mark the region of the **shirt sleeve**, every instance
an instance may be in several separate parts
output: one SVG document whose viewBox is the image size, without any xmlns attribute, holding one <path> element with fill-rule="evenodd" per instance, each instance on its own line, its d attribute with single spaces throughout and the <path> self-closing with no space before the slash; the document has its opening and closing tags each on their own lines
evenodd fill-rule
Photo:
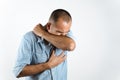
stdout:
<svg viewBox="0 0 120 80">
<path fill-rule="evenodd" d="M 13 71 L 16 77 L 19 75 L 22 70 L 26 65 L 31 63 L 32 57 L 32 53 L 31 55 L 32 51 L 31 44 L 29 37 L 30 36 L 24 36 L 18 49 L 18 53 L 16 63 L 14 69 L 13 67 Z"/>
<path fill-rule="evenodd" d="M 72 38 L 75 42 L 75 36 L 73 36 L 73 34 L 71 30 L 70 30 L 67 35 L 67 37 Z"/>
</svg>

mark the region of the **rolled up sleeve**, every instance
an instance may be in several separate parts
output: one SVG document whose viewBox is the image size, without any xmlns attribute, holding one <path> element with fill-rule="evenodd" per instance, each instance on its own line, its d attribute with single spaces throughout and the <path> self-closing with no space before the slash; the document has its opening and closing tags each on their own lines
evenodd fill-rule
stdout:
<svg viewBox="0 0 120 80">
<path fill-rule="evenodd" d="M 29 37 L 30 36 L 24 36 L 18 49 L 18 53 L 16 63 L 13 69 L 13 72 L 17 78 L 18 74 L 19 75 L 22 70 L 26 65 L 31 63 L 32 57 L 32 52 L 31 43 Z"/>
</svg>

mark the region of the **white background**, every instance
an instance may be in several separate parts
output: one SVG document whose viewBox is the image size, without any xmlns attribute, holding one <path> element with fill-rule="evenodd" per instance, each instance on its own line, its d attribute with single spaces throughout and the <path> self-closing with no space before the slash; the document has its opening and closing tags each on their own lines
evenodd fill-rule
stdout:
<svg viewBox="0 0 120 80">
<path fill-rule="evenodd" d="M 21 40 L 22 36 L 27 32 L 33 29 L 34 26 L 39 23 L 46 24 L 51 13 L 54 9 L 61 8 L 65 9 L 70 12 L 73 18 L 72 30 L 76 39 L 77 46 L 75 50 L 75 51 L 69 53 L 68 58 L 68 80 L 120 80 L 120 0 L 0 0 L 0 80 L 24 80 L 24 78 L 16 79 L 13 74 L 12 72 L 13 66 L 14 66 L 17 53 L 17 50 Z"/>
</svg>

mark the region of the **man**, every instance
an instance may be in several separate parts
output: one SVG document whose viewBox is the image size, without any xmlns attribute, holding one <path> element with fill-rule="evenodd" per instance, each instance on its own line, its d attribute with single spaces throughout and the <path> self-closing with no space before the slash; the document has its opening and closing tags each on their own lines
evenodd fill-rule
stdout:
<svg viewBox="0 0 120 80">
<path fill-rule="evenodd" d="M 66 58 L 67 54 L 66 55 L 67 51 L 71 51 L 75 49 L 75 42 L 71 33 L 70 29 L 72 21 L 71 15 L 65 10 L 61 9 L 56 9 L 58 10 L 54 10 L 51 15 L 48 22 L 45 26 L 43 26 L 40 24 L 36 25 L 32 32 L 31 31 L 25 34 L 23 38 L 20 46 L 18 50 L 18 56 L 14 70 L 15 76 L 19 78 L 20 77 L 26 77 L 26 80 L 67 80 L 67 62 Z"/>
</svg>

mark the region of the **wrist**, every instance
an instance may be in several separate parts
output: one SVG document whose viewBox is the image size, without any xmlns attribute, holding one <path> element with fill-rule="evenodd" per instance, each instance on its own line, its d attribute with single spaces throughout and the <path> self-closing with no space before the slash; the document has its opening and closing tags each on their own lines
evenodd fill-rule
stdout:
<svg viewBox="0 0 120 80">
<path fill-rule="evenodd" d="M 46 62 L 45 65 L 47 69 L 50 69 L 51 67 L 49 62 Z"/>
</svg>

